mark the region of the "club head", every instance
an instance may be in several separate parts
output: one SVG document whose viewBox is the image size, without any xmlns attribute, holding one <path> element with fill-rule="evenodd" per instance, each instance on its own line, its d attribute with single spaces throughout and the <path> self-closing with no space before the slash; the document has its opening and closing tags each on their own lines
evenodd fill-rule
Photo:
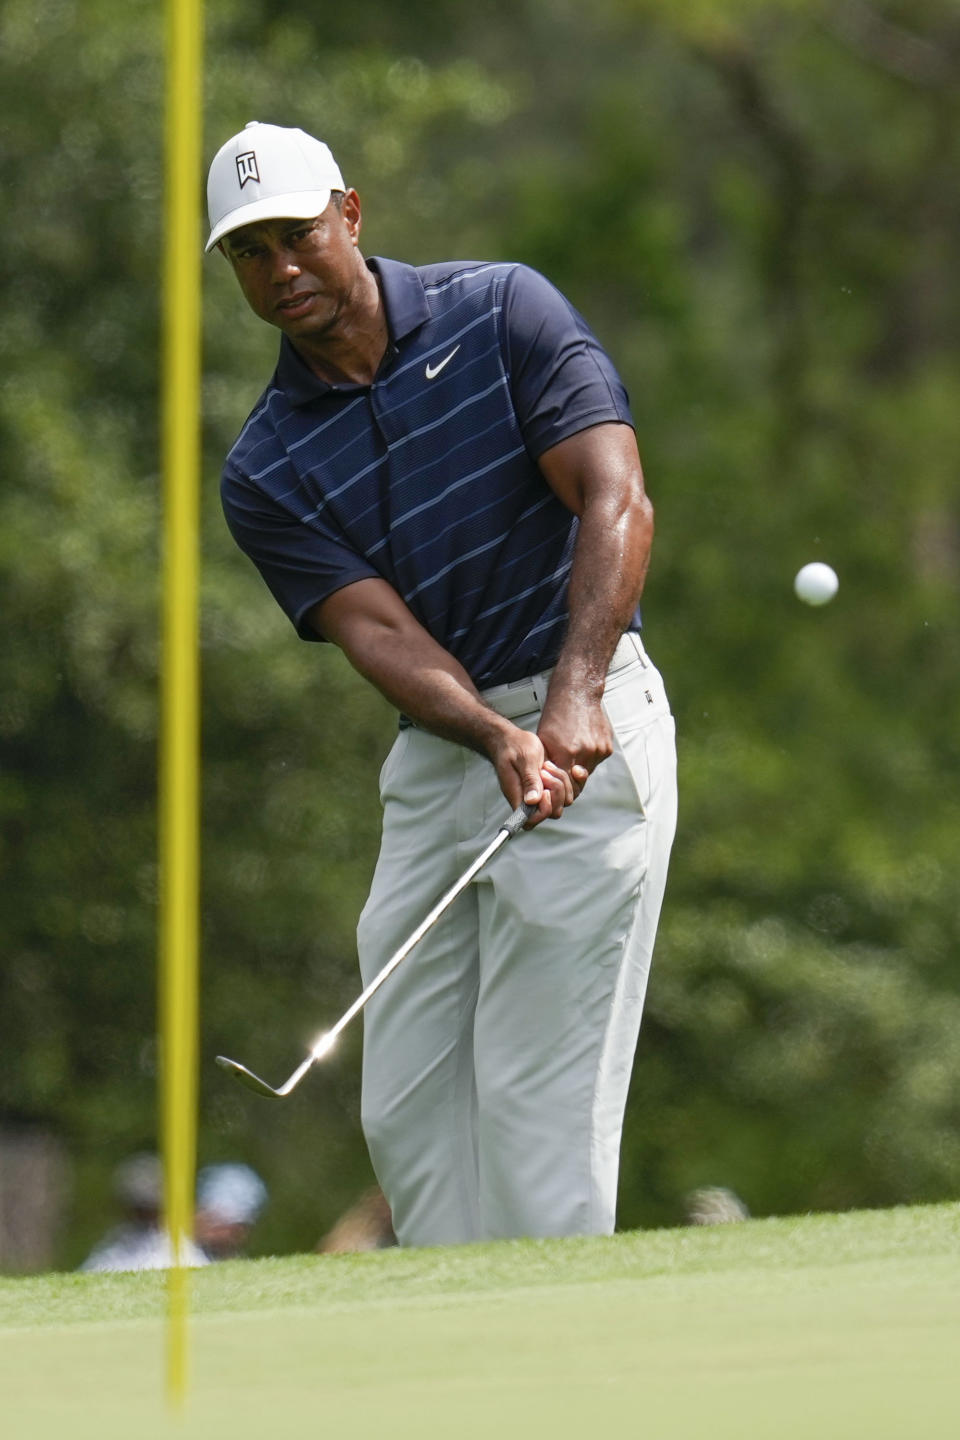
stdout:
<svg viewBox="0 0 960 1440">
<path fill-rule="evenodd" d="M 261 1095 L 273 1098 L 283 1098 L 281 1091 L 273 1088 L 240 1063 L 222 1055 L 216 1057 L 216 1063 L 246 1086 Z"/>
<path fill-rule="evenodd" d="M 242 1064 L 224 1056 L 217 1056 L 215 1062 L 246 1086 L 261 1095 L 271 1098 L 283 1099 L 292 1092 L 311 1068 L 318 1057 L 313 1050 L 283 1085 L 277 1088 L 272 1087 Z"/>
</svg>

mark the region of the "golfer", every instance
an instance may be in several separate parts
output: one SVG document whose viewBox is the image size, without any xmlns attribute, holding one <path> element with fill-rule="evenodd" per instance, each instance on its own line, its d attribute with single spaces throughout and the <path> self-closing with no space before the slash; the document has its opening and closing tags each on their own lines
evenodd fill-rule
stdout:
<svg viewBox="0 0 960 1440">
<path fill-rule="evenodd" d="M 379 776 L 384 825 L 380 855 L 357 935 L 365 985 L 521 801 L 535 807 L 527 829 L 478 879 L 369 1004 L 365 1014 L 362 1119 L 371 1157 L 401 1245 L 431 1245 L 504 1237 L 610 1233 L 614 1225 L 621 1126 L 677 812 L 673 723 L 661 678 L 641 644 L 638 606 L 654 530 L 626 394 L 613 366 L 578 313 L 541 275 L 517 263 L 452 262 L 418 267 L 360 254 L 361 204 L 324 144 L 301 131 L 253 122 L 219 149 L 209 172 L 210 248 L 223 251 L 253 312 L 282 332 L 277 368 L 225 461 L 221 490 L 228 525 L 303 640 L 332 642 L 400 711 L 399 734 Z"/>
</svg>

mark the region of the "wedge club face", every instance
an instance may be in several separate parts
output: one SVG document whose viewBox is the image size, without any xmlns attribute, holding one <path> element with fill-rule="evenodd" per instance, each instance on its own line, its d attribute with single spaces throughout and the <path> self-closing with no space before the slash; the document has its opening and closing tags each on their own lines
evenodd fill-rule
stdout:
<svg viewBox="0 0 960 1440">
<path fill-rule="evenodd" d="M 283 1099 L 292 1092 L 316 1062 L 326 1056 L 332 1050 L 336 1037 L 335 1033 L 329 1033 L 320 1037 L 311 1050 L 307 1057 L 282 1086 L 275 1089 L 242 1064 L 225 1056 L 216 1056 L 216 1063 L 247 1087 L 259 1094 L 269 1098 Z"/>
<path fill-rule="evenodd" d="M 236 1061 L 222 1055 L 216 1057 L 216 1063 L 248 1088 L 261 1095 L 271 1098 L 282 1098 L 290 1092 L 286 1085 L 276 1090 L 243 1065 Z"/>
<path fill-rule="evenodd" d="M 330 1053 L 340 1033 L 363 1008 L 368 1000 L 479 872 L 508 839 L 517 834 L 536 807 L 522 803 L 502 825 L 494 838 L 432 910 L 331 1030 L 317 1040 L 307 1057 L 281 1087 L 274 1088 L 242 1064 L 225 1056 L 216 1056 L 216 1063 L 249 1089 L 267 1098 L 283 1099 L 295 1089 L 315 1063 Z"/>
</svg>

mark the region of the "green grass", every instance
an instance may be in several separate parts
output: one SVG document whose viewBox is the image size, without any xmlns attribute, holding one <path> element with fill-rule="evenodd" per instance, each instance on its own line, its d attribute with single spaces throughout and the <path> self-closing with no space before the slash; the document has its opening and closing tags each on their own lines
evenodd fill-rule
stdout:
<svg viewBox="0 0 960 1440">
<path fill-rule="evenodd" d="M 470 1248 L 236 1262 L 197 1272 L 192 1280 L 191 1385 L 185 1412 L 171 1417 L 162 1398 L 166 1287 L 162 1275 L 61 1275 L 0 1281 L 0 1422 L 5 1440 L 146 1440 L 177 1435 L 186 1440 L 285 1440 L 296 1435 L 432 1440 L 432 1436 L 552 1439 L 633 1436 L 662 1440 L 707 1436 L 712 1440 L 849 1440 L 954 1440 L 960 1411 L 960 1204 L 623 1235 L 607 1240 L 521 1242 Z"/>
</svg>

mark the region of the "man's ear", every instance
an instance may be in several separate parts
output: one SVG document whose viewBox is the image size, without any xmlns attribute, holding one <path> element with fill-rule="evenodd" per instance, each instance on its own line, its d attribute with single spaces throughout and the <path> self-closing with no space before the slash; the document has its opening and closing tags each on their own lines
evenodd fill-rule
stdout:
<svg viewBox="0 0 960 1440">
<path fill-rule="evenodd" d="M 355 189 L 351 188 L 344 192 L 344 197 L 341 207 L 341 214 L 353 242 L 357 245 L 362 223 L 362 209 L 359 195 Z"/>
</svg>

